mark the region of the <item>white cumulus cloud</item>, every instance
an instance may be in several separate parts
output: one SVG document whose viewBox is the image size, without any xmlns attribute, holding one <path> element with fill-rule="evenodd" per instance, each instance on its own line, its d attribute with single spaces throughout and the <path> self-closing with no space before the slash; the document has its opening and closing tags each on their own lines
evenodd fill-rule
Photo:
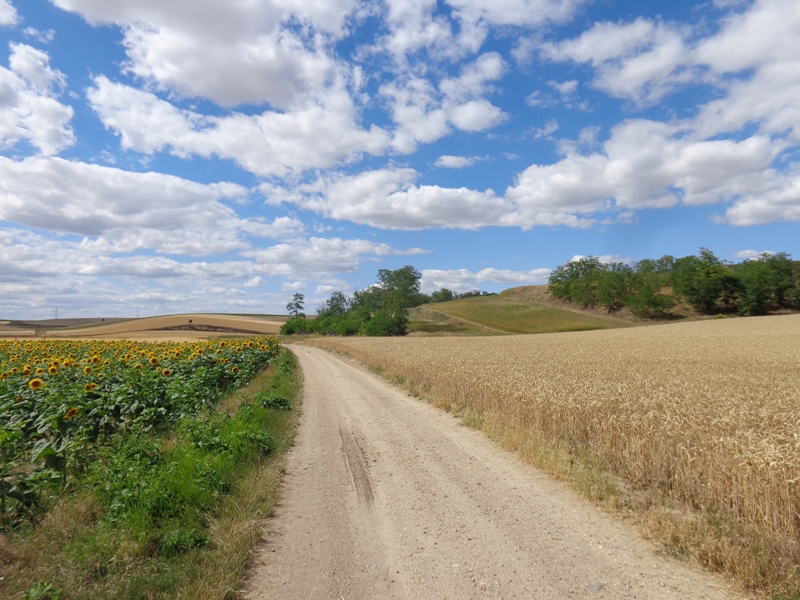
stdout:
<svg viewBox="0 0 800 600">
<path fill-rule="evenodd" d="M 65 82 L 65 77 L 61 72 L 50 67 L 48 54 L 25 44 L 10 43 L 9 69 L 0 66 L 0 148 L 16 147 L 21 142 L 28 142 L 44 155 L 53 155 L 74 144 L 74 134 L 69 124 L 74 114 L 73 108 L 58 101 L 58 97 Z"/>
<path fill-rule="evenodd" d="M 418 175 L 414 169 L 389 167 L 384 169 L 363 172 L 353 176 L 335 175 L 318 179 L 311 183 L 300 185 L 292 190 L 276 190 L 266 187 L 261 188 L 272 202 L 289 202 L 308 210 L 313 210 L 331 218 L 387 229 L 411 229 L 444 228 L 476 229 L 497 221 L 508 209 L 508 204 L 491 190 L 481 191 L 464 188 L 447 188 L 429 185 L 418 186 L 413 183 Z"/>
<path fill-rule="evenodd" d="M 144 249 L 177 255 L 202 256 L 249 248 L 252 240 L 266 238 L 280 239 L 300 235 L 305 227 L 295 218 L 281 217 L 271 220 L 261 217 L 242 219 L 222 201 L 246 196 L 248 191 L 241 186 L 228 183 L 200 184 L 169 175 L 150 172 L 140 173 L 54 158 L 31 158 L 18 162 L 0 156 L 0 219 L 54 232 L 84 236 L 80 246 L 95 253 L 128 253 Z"/>
<path fill-rule="evenodd" d="M 242 252 L 242 256 L 252 259 L 254 263 L 254 269 L 258 272 L 274 276 L 296 277 L 299 273 L 309 276 L 324 276 L 333 274 L 354 272 L 360 265 L 366 256 L 380 256 L 422 253 L 421 249 L 398 250 L 386 244 L 356 239 L 328 238 L 311 237 L 305 242 L 279 244 L 265 249 L 255 249 Z"/>
<path fill-rule="evenodd" d="M 435 161 L 434 166 L 441 168 L 445 168 L 460 169 L 469 167 L 476 163 L 476 158 L 464 156 L 442 155 Z"/>
<path fill-rule="evenodd" d="M 564 22 L 572 18 L 581 7 L 587 4 L 587 0 L 447 0 L 448 4 L 454 8 L 458 17 L 463 20 L 469 22 L 483 20 L 496 25 L 519 25 L 537 26 L 548 23 L 557 23 Z"/>
<path fill-rule="evenodd" d="M 634 100 L 638 102 L 655 102 L 672 90 L 679 84 L 691 80 L 691 73 L 685 68 L 689 60 L 689 49 L 684 39 L 684 33 L 677 27 L 640 18 L 630 23 L 600 22 L 576 38 L 556 43 L 543 44 L 542 53 L 552 60 L 567 61 L 590 64 L 597 70 L 593 85 L 613 96 Z"/>
<path fill-rule="evenodd" d="M 285 176 L 315 168 L 326 168 L 354 160 L 365 154 L 381 154 L 389 144 L 388 134 L 375 125 L 368 130 L 361 129 L 357 123 L 357 112 L 347 93 L 341 90 L 330 92 L 319 104 L 313 103 L 289 112 L 268 111 L 253 115 L 235 112 L 223 117 L 209 116 L 179 108 L 152 93 L 111 81 L 100 75 L 88 93 L 89 100 L 107 128 L 119 134 L 123 148 L 149 154 L 161 151 L 168 151 L 180 157 L 195 155 L 207 158 L 215 157 L 233 160 L 246 170 L 262 176 Z"/>
<path fill-rule="evenodd" d="M 17 24 L 19 18 L 15 8 L 8 0 L 0 0 L 0 25 L 7 26 L 12 26 Z"/>
<path fill-rule="evenodd" d="M 456 291 L 467 291 L 481 288 L 483 284 L 489 283 L 508 284 L 516 286 L 541 284 L 546 283 L 551 272 L 549 268 L 540 268 L 527 271 L 519 271 L 490 268 L 486 268 L 474 273 L 466 269 L 445 270 L 425 269 L 421 271 L 422 279 L 422 288 L 427 292 L 444 288 Z"/>
<path fill-rule="evenodd" d="M 268 2 L 196 0 L 188 10 L 184 0 L 145 0 L 134 2 L 83 0 L 52 0 L 57 7 L 78 13 L 92 24 L 113 23 L 122 27 L 128 58 L 127 70 L 164 90 L 174 91 L 186 97 L 204 97 L 226 107 L 266 103 L 285 109 L 321 93 L 331 72 L 336 65 L 328 44 L 343 34 L 345 20 L 356 4 L 348 0 L 307 3 L 292 1 Z M 305 27 L 291 27 L 293 18 Z"/>
</svg>

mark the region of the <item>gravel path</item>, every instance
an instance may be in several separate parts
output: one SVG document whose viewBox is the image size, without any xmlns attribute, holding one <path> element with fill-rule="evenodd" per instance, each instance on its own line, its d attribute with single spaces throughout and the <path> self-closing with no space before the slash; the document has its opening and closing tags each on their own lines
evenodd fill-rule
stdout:
<svg viewBox="0 0 800 600">
<path fill-rule="evenodd" d="M 265 522 L 265 542 L 258 547 L 244 593 L 247 599 L 404 598 L 447 599 L 496 598 L 555 599 L 728 599 L 740 597 L 720 579 L 659 555 L 628 526 L 609 517 L 491 443 L 478 432 L 460 426 L 454 418 L 412 397 L 358 366 L 316 348 L 294 347 L 305 378 L 304 407 L 295 447 L 290 451 L 281 504 L 275 517 Z"/>
</svg>

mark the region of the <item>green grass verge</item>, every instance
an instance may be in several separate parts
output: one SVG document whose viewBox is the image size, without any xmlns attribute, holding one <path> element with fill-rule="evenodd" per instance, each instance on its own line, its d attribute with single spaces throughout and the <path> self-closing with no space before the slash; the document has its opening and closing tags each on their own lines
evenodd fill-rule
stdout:
<svg viewBox="0 0 800 600">
<path fill-rule="evenodd" d="M 611 317 L 598 316 L 559 308 L 531 300 L 512 297 L 506 294 L 474 297 L 440 303 L 425 305 L 427 309 L 507 333 L 524 334 L 562 332 L 625 327 L 630 324 Z"/>
<path fill-rule="evenodd" d="M 117 438 L 90 467 L 83 485 L 58 499 L 42 521 L 0 539 L 0 596 L 4 598 L 87 598 L 173 598 L 214 599 L 235 597 L 245 573 L 250 552 L 261 536 L 261 520 L 272 513 L 283 468 L 283 454 L 291 444 L 298 413 L 287 409 L 299 402 L 300 374 L 290 352 L 283 350 L 270 366 L 243 389 L 221 403 L 215 411 L 182 420 L 174 431 L 161 435 L 131 434 Z"/>
</svg>

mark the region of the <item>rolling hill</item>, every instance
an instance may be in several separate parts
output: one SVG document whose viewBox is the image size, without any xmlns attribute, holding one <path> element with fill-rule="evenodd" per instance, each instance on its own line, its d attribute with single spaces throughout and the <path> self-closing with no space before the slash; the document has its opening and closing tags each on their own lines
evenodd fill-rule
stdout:
<svg viewBox="0 0 800 600">
<path fill-rule="evenodd" d="M 38 321 L 0 321 L 0 338 L 25 338 L 34 337 L 96 339 L 179 340 L 201 339 L 223 335 L 276 335 L 287 318 L 283 316 L 271 315 L 184 314 L 150 317 L 135 319 L 69 319 Z"/>
<path fill-rule="evenodd" d="M 583 310 L 571 304 L 552 298 L 547 291 L 547 286 L 526 286 L 509 289 L 495 295 L 472 297 L 439 303 L 427 304 L 412 310 L 410 317 L 410 331 L 419 335 L 428 334 L 489 335 L 562 332 L 626 327 L 646 322 L 626 314 L 610 315 L 601 310 Z"/>
</svg>

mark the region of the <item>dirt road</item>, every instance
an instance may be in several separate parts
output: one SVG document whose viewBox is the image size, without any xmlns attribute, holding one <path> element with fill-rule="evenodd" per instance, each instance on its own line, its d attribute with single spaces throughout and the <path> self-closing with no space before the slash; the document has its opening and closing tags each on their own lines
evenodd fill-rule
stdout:
<svg viewBox="0 0 800 600">
<path fill-rule="evenodd" d="M 305 378 L 304 408 L 295 448 L 289 454 L 282 503 L 275 518 L 266 522 L 266 539 L 257 552 L 244 594 L 248 599 L 401 598 L 450 599 L 491 598 L 560 599 L 569 598 L 612 599 L 728 599 L 738 597 L 722 581 L 659 555 L 627 525 L 613 520 L 486 440 L 480 433 L 460 426 L 454 418 L 392 387 L 375 375 L 318 348 L 295 347 Z"/>
</svg>

